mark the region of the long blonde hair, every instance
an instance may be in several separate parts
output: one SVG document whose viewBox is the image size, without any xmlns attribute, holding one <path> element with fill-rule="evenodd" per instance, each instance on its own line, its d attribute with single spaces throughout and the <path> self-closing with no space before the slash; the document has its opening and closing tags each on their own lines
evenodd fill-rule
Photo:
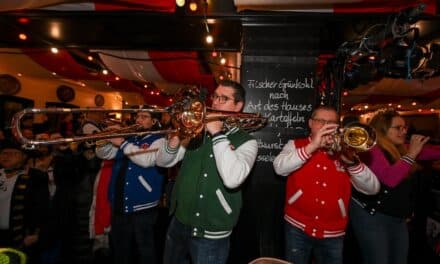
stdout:
<svg viewBox="0 0 440 264">
<path fill-rule="evenodd" d="M 391 128 L 393 118 L 402 116 L 394 110 L 384 110 L 386 111 L 381 111 L 376 114 L 372 119 L 369 124 L 373 128 L 375 129 L 376 133 L 376 138 L 378 146 L 386 152 L 388 153 L 393 162 L 395 162 L 401 158 L 401 156 L 405 155 L 407 152 L 405 145 L 396 145 L 389 140 L 387 136 L 387 130 Z"/>
</svg>

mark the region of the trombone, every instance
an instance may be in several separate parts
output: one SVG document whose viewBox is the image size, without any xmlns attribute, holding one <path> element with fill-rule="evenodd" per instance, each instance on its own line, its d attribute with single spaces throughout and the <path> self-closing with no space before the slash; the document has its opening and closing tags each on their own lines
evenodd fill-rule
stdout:
<svg viewBox="0 0 440 264">
<path fill-rule="evenodd" d="M 94 109 L 74 108 L 76 109 L 62 108 L 28 108 L 16 113 L 13 117 L 11 123 L 12 133 L 22 145 L 25 149 L 34 149 L 40 145 L 65 144 L 75 142 L 94 142 L 118 137 L 141 136 L 156 134 L 165 134 L 176 133 L 183 138 L 193 138 L 199 135 L 204 129 L 206 123 L 217 120 L 223 121 L 226 129 L 237 127 L 249 132 L 260 129 L 265 126 L 267 122 L 267 118 L 261 117 L 260 113 L 244 113 L 220 111 L 216 111 L 206 107 L 204 103 L 200 99 L 186 98 L 166 108 L 123 109 L 115 110 Z M 171 121 L 173 128 L 158 130 L 146 130 L 137 125 L 132 126 L 128 128 L 123 128 L 119 131 L 105 131 L 88 135 L 82 135 L 62 138 L 42 140 L 30 139 L 24 137 L 21 129 L 21 120 L 25 115 L 34 114 L 46 114 L 89 113 L 91 112 L 112 113 L 110 112 L 133 113 L 145 112 L 154 113 L 169 113 L 171 116 Z"/>
</svg>

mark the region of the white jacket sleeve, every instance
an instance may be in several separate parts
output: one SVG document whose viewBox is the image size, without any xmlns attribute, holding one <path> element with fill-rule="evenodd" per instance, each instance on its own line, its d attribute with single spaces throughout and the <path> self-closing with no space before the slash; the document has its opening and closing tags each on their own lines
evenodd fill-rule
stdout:
<svg viewBox="0 0 440 264">
<path fill-rule="evenodd" d="M 120 147 L 124 153 L 131 161 L 139 166 L 146 168 L 151 167 L 156 165 L 156 159 L 158 150 L 162 147 L 164 139 L 165 138 L 161 138 L 156 140 L 146 149 L 141 148 L 133 143 L 124 142 Z"/>
<path fill-rule="evenodd" d="M 223 181 L 224 185 L 229 188 L 235 188 L 239 186 L 243 183 L 249 174 L 253 166 L 257 156 L 258 150 L 258 145 L 255 139 L 250 140 L 244 143 L 234 150 L 230 146 L 231 142 L 228 140 L 226 135 L 219 135 L 213 139 L 213 151 L 218 172 Z"/>
<path fill-rule="evenodd" d="M 289 140 L 284 146 L 282 150 L 276 157 L 273 162 L 274 169 L 277 174 L 283 176 L 288 176 L 292 172 L 302 167 L 302 166 L 310 156 L 305 151 L 304 147 L 300 148 L 296 148 L 293 140 Z"/>
<path fill-rule="evenodd" d="M 108 143 L 102 146 L 98 147 L 97 147 L 95 151 L 98 158 L 107 160 L 114 159 L 117 153 L 118 149 L 117 147 L 110 143 Z"/>
<path fill-rule="evenodd" d="M 165 167 L 167 168 L 172 167 L 182 160 L 185 154 L 186 150 L 183 146 L 179 146 L 179 148 L 173 149 L 168 146 L 168 142 L 167 140 L 163 140 L 160 145 L 158 150 L 156 160 L 156 165 L 161 167 Z"/>
<path fill-rule="evenodd" d="M 355 189 L 364 194 L 369 195 L 373 195 L 378 193 L 380 189 L 380 182 L 372 171 L 363 163 L 359 163 L 359 164 L 346 168 L 351 177 L 351 182 Z"/>
</svg>

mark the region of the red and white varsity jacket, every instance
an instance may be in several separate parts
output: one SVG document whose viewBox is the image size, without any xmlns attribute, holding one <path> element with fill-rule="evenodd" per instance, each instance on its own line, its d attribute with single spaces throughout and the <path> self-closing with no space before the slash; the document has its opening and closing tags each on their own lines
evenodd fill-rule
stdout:
<svg viewBox="0 0 440 264">
<path fill-rule="evenodd" d="M 274 168 L 277 173 L 284 176 L 288 176 L 286 188 L 285 209 L 285 220 L 296 227 L 301 229 L 307 234 L 313 237 L 320 238 L 325 238 L 336 237 L 344 235 L 348 217 L 348 205 L 351 194 L 351 183 L 361 192 L 367 194 L 374 194 L 378 192 L 380 186 L 379 182 L 373 173 L 362 163 L 347 168 L 342 165 L 337 155 L 329 155 L 325 150 L 317 150 L 309 156 L 305 151 L 305 146 L 310 143 L 310 138 L 291 140 L 284 146 L 282 151 L 274 161 Z"/>
</svg>

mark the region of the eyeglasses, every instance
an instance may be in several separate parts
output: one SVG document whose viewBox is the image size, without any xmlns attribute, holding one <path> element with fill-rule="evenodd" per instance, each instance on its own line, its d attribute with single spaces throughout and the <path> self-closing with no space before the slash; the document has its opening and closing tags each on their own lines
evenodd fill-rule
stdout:
<svg viewBox="0 0 440 264">
<path fill-rule="evenodd" d="M 223 104 L 224 104 L 229 100 L 235 100 L 235 99 L 222 95 L 212 94 L 211 96 L 211 100 L 214 101 L 218 101 L 218 103 Z"/>
<path fill-rule="evenodd" d="M 404 131 L 408 130 L 408 125 L 399 125 L 397 126 L 391 126 L 390 128 L 396 129 L 396 130 L 400 131 Z"/>
<path fill-rule="evenodd" d="M 320 125 L 333 124 L 338 124 L 338 121 L 331 120 L 317 119 L 313 118 L 312 120 L 320 124 Z"/>
</svg>

